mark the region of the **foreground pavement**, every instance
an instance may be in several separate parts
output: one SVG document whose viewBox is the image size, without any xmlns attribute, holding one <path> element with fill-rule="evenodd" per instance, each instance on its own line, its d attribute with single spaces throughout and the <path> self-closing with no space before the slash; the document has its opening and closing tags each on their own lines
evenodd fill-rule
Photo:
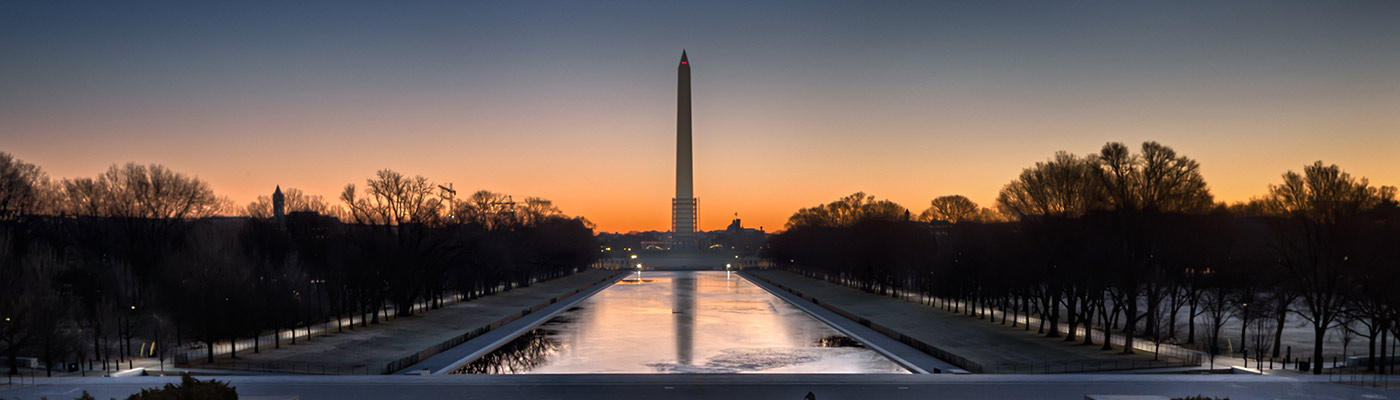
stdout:
<svg viewBox="0 0 1400 400">
<path fill-rule="evenodd" d="M 810 391 L 819 399 L 1083 399 L 1087 396 L 1182 396 L 1199 394 L 1237 399 L 1400 399 L 1398 392 L 1328 383 L 1325 376 L 1056 374 L 1052 375 L 956 375 L 946 374 L 878 375 L 768 374 L 708 375 L 675 374 L 581 375 L 456 375 L 420 376 L 233 376 L 217 378 L 232 383 L 242 398 L 307 400 L 361 398 L 430 399 L 530 398 L 583 400 L 590 399 L 801 399 Z M 0 399 L 72 399 L 86 390 L 99 399 L 123 398 L 142 389 L 177 381 L 178 377 L 129 377 L 125 378 L 40 378 L 35 385 L 0 390 Z"/>
</svg>

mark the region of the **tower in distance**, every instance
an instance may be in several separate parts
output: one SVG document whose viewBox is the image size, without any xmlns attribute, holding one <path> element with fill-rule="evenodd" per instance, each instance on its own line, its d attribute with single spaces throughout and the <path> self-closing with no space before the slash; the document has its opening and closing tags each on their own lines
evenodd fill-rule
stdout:
<svg viewBox="0 0 1400 400">
<path fill-rule="evenodd" d="M 687 56 L 684 50 L 678 68 L 677 137 L 676 178 L 676 194 L 672 201 L 672 241 L 674 247 L 685 248 L 693 248 L 697 246 L 698 199 L 694 197 L 693 182 L 691 115 L 690 70 Z"/>
</svg>

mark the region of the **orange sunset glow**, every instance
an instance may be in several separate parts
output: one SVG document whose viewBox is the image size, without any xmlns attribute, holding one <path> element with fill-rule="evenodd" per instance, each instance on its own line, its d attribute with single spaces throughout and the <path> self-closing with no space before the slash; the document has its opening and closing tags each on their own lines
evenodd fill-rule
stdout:
<svg viewBox="0 0 1400 400">
<path fill-rule="evenodd" d="M 737 213 L 746 227 L 780 230 L 793 211 L 861 191 L 900 203 L 917 215 L 934 197 L 958 193 L 991 208 L 998 191 L 1021 170 L 1060 151 L 1095 153 L 1104 143 L 1158 141 L 1199 162 L 1216 201 L 1237 202 L 1262 194 L 1284 174 L 1320 159 L 1379 185 L 1400 185 L 1400 33 L 1382 13 L 1278 4 L 1188 12 L 1161 5 L 1114 4 L 1057 10 L 971 5 L 870 8 L 831 5 L 753 7 L 740 18 L 702 4 L 644 6 L 613 14 L 570 5 L 529 10 L 496 5 L 423 5 L 399 12 L 417 16 L 411 23 L 373 10 L 302 6 L 267 15 L 229 5 L 181 5 L 118 13 L 100 7 L 62 12 L 10 4 L 0 21 L 7 54 L 0 63 L 0 149 L 41 168 L 53 179 L 94 176 L 114 163 L 160 164 L 203 180 L 240 207 L 276 187 L 297 188 L 335 203 L 342 188 L 386 168 L 453 186 L 463 193 L 480 190 L 550 199 L 568 215 L 584 216 L 606 232 L 669 229 L 675 170 L 675 69 L 682 48 L 688 50 L 693 81 L 695 190 L 701 230 L 723 229 Z M 1244 18 L 1262 11 L 1271 18 Z"/>
<path fill-rule="evenodd" d="M 1400 358 L 1400 0 L 993 1 L 671 0 L 400 1 L 0 1 L 0 371 L 0 399 L 204 398 L 325 399 L 429 398 L 708 399 L 1292 399 L 1387 398 Z"/>
</svg>

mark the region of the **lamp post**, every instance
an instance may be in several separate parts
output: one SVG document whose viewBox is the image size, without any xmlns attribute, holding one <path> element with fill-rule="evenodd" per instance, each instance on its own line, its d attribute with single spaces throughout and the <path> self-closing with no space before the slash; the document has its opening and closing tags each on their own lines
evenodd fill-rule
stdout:
<svg viewBox="0 0 1400 400">
<path fill-rule="evenodd" d="M 1244 362 L 1244 366 L 1248 369 L 1248 357 L 1246 333 L 1248 329 L 1247 322 L 1243 322 L 1249 320 L 1250 316 L 1248 309 L 1248 303 L 1243 301 L 1241 306 L 1243 315 L 1241 331 L 1241 346 Z"/>
<path fill-rule="evenodd" d="M 131 305 L 130 307 L 131 313 L 126 318 L 126 327 L 125 327 L 128 337 L 125 344 L 126 345 L 125 350 L 129 358 L 127 359 L 128 363 L 128 369 L 134 369 L 134 363 L 133 359 L 138 355 L 131 354 L 129 336 L 131 336 L 131 319 L 136 313 L 137 305 Z"/>
</svg>

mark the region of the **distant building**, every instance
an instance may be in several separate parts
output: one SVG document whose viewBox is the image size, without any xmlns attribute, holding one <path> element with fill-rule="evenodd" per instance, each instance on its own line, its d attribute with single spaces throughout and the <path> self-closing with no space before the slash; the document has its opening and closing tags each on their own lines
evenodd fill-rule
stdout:
<svg viewBox="0 0 1400 400">
<path fill-rule="evenodd" d="M 723 248 L 737 255 L 741 255 L 746 257 L 757 256 L 759 250 L 767 240 L 768 236 L 762 229 L 744 228 L 739 218 L 735 218 L 725 230 L 710 232 L 709 242 L 711 248 Z"/>
<path fill-rule="evenodd" d="M 726 231 L 731 232 L 736 232 L 740 231 L 744 229 L 741 224 L 741 220 L 738 218 L 734 218 L 731 223 L 726 229 Z"/>
<path fill-rule="evenodd" d="M 275 190 L 272 196 L 273 216 L 275 221 L 279 227 L 285 227 L 286 214 L 285 211 L 285 197 L 280 189 L 280 185 L 278 185 Z"/>
</svg>

